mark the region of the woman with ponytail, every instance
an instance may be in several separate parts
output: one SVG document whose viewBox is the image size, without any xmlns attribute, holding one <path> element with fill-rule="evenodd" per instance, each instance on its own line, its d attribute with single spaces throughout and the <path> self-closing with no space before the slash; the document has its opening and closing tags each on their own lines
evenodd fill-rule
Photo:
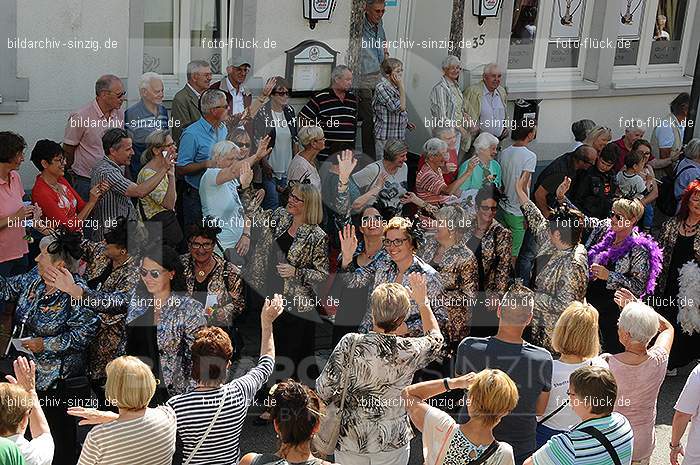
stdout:
<svg viewBox="0 0 700 465">
<path fill-rule="evenodd" d="M 12 301 L 17 303 L 14 319 L 15 323 L 13 338 L 28 338 L 22 341 L 23 348 L 30 351 L 36 364 L 36 390 L 45 412 L 56 446 L 54 454 L 54 464 L 74 464 L 78 461 L 77 422 L 65 415 L 65 408 L 61 403 L 69 396 L 73 402 L 89 401 L 89 387 L 86 376 L 86 350 L 97 330 L 99 323 L 98 317 L 68 294 L 57 289 L 51 276 L 58 270 L 71 274 L 76 282 L 85 283 L 77 273 L 79 261 L 83 253 L 81 246 L 81 235 L 61 226 L 51 235 L 44 237 L 40 243 L 40 253 L 36 259 L 37 266 L 27 273 L 8 278 L 0 276 L 0 301 Z M 75 389 L 79 383 L 81 388 L 79 392 Z"/>
<path fill-rule="evenodd" d="M 274 464 L 315 465 L 330 465 L 330 463 L 315 457 L 311 449 L 311 439 L 318 432 L 322 410 L 322 403 L 318 396 L 309 388 L 292 380 L 288 380 L 279 383 L 270 390 L 272 408 L 271 413 L 275 430 L 280 443 L 278 450 L 275 454 L 266 454 L 248 453 L 240 460 L 239 465 L 270 465 Z"/>
</svg>

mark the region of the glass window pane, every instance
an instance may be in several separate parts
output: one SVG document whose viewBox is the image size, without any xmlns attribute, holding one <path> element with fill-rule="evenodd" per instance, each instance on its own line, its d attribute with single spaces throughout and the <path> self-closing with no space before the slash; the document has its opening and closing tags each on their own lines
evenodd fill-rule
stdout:
<svg viewBox="0 0 700 465">
<path fill-rule="evenodd" d="M 617 0 L 619 5 L 618 40 L 616 46 L 616 50 L 614 66 L 627 65 L 633 65 L 637 64 L 637 60 L 639 48 L 639 41 L 641 33 L 641 29 L 644 17 L 646 0 Z"/>
<path fill-rule="evenodd" d="M 659 64 L 678 63 L 680 59 L 680 55 L 682 43 L 683 29 L 687 11 L 687 0 L 659 0 L 656 22 L 654 30 L 649 64 Z"/>
<path fill-rule="evenodd" d="M 574 68 L 578 67 L 579 60 L 580 42 L 585 14 L 586 0 L 554 0 L 554 6 L 548 48 L 547 46 L 546 68 Z"/>
<path fill-rule="evenodd" d="M 509 52 L 508 69 L 529 69 L 533 67 L 533 61 L 535 46 L 535 39 L 537 30 L 538 8 L 539 0 L 516 0 L 514 4 L 513 18 Z"/>
<path fill-rule="evenodd" d="M 143 61 L 143 72 L 156 72 L 162 74 L 174 74 L 173 53 L 174 41 L 174 10 L 179 7 L 179 0 L 150 0 L 144 3 L 144 38 Z"/>
<path fill-rule="evenodd" d="M 192 0 L 191 5 L 190 35 L 191 39 L 191 60 L 201 59 L 210 63 L 213 74 L 220 74 L 222 58 L 221 54 L 222 36 L 222 2 L 219 0 Z"/>
</svg>

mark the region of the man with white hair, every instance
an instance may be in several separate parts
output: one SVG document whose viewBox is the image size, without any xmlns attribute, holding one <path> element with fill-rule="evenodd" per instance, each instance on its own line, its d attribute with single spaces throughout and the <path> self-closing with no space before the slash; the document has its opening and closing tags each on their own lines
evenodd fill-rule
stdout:
<svg viewBox="0 0 700 465">
<path fill-rule="evenodd" d="M 634 142 L 643 138 L 645 130 L 641 127 L 634 126 L 625 129 L 624 135 L 618 139 L 612 142 L 619 147 L 619 156 L 614 166 L 614 171 L 620 171 L 624 166 L 624 160 L 628 153 L 632 151 Z M 653 154 L 649 156 L 651 161 L 654 158 Z"/>
<path fill-rule="evenodd" d="M 191 124 L 200 119 L 202 114 L 199 108 L 199 100 L 202 93 L 209 87 L 212 76 L 212 72 L 208 62 L 201 60 L 193 60 L 187 64 L 186 74 L 187 78 L 187 82 L 183 88 L 177 92 L 173 99 L 172 106 L 172 116 L 173 120 L 172 135 L 175 143 L 179 143 L 183 131 Z"/>
<path fill-rule="evenodd" d="M 141 167 L 141 155 L 147 146 L 146 141 L 147 136 L 157 129 L 168 129 L 168 111 L 162 104 L 164 93 L 164 85 L 160 75 L 153 72 L 147 72 L 142 75 L 139 81 L 139 91 L 141 99 L 125 111 L 125 127 L 132 140 L 135 154 L 132 158 L 130 167 L 132 175 L 131 179 L 135 180 Z"/>
<path fill-rule="evenodd" d="M 443 60 L 442 65 L 443 76 L 433 87 L 430 94 L 430 110 L 433 120 L 433 127 L 451 127 L 457 129 L 457 146 L 462 153 L 469 149 L 471 134 L 468 129 L 473 124 L 465 124 L 465 117 L 463 113 L 463 97 L 458 82 L 461 71 L 461 61 L 457 56 L 449 55 Z"/>
<path fill-rule="evenodd" d="M 325 161 L 330 154 L 347 149 L 354 149 L 356 136 L 358 108 L 357 98 L 351 90 L 353 79 L 353 71 L 345 65 L 338 65 L 332 70 L 330 87 L 313 95 L 299 113 L 298 126 L 319 126 L 323 129 L 326 142 L 324 150 L 316 158 L 321 162 Z"/>
<path fill-rule="evenodd" d="M 200 104 L 203 115 L 197 122 L 190 125 L 182 134 L 176 171 L 177 176 L 184 176 L 186 184 L 182 199 L 183 209 L 183 221 L 185 226 L 197 223 L 202 215 L 199 191 L 201 177 L 205 170 L 215 166 L 211 159 L 211 148 L 218 142 L 226 140 L 228 133 L 225 123 L 227 119 L 229 106 L 224 92 L 217 89 L 208 89 L 202 94 Z"/>
<path fill-rule="evenodd" d="M 489 63 L 484 68 L 481 81 L 467 89 L 464 94 L 464 114 L 478 123 L 478 130 L 482 132 L 488 132 L 502 140 L 508 136 L 508 126 L 505 122 L 507 115 L 507 94 L 501 83 L 503 72 L 497 63 Z"/>
</svg>

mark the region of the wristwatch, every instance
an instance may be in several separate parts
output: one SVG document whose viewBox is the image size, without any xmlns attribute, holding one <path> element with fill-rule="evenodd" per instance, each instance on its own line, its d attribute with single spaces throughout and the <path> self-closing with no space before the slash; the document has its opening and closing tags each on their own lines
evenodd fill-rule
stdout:
<svg viewBox="0 0 700 465">
<path fill-rule="evenodd" d="M 677 445 L 673 446 L 671 442 L 669 442 L 669 447 L 671 451 L 677 450 L 681 448 L 681 444 L 680 441 Z"/>
</svg>

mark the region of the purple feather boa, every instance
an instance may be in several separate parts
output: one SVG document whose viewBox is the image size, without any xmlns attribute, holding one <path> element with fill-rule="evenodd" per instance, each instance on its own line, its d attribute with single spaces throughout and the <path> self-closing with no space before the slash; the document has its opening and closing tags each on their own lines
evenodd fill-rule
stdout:
<svg viewBox="0 0 700 465">
<path fill-rule="evenodd" d="M 638 228 L 634 227 L 632 232 L 619 246 L 615 247 L 612 245 L 615 238 L 615 232 L 610 228 L 603 238 L 603 239 L 591 248 L 588 253 L 588 258 L 589 264 L 596 263 L 606 267 L 610 263 L 615 263 L 628 253 L 634 247 L 643 247 L 648 251 L 650 262 L 650 269 L 644 293 L 640 297 L 652 294 L 655 288 L 657 279 L 661 271 L 663 260 L 663 255 L 662 250 L 651 236 L 639 232 Z"/>
</svg>

